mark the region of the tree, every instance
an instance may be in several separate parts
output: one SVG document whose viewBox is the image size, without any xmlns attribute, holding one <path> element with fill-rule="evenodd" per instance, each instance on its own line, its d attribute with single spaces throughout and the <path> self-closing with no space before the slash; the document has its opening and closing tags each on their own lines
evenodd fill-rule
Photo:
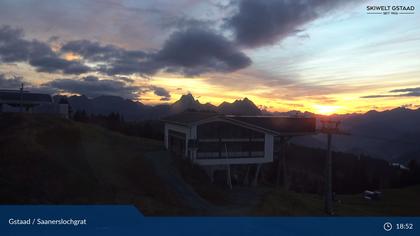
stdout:
<svg viewBox="0 0 420 236">
<path fill-rule="evenodd" d="M 74 113 L 73 118 L 73 120 L 80 122 L 88 122 L 89 120 L 89 118 L 85 110 L 78 110 Z"/>
</svg>

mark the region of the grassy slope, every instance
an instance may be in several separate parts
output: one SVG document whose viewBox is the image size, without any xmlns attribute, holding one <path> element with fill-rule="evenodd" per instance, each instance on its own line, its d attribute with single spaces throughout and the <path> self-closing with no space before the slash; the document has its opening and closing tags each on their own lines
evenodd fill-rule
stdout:
<svg viewBox="0 0 420 236">
<path fill-rule="evenodd" d="M 128 203 L 137 205 L 145 214 L 177 214 L 182 207 L 165 184 L 156 177 L 149 163 L 142 158 L 145 152 L 163 149 L 162 143 L 151 140 L 124 136 L 98 127 L 53 117 L 38 115 L 1 114 L 0 122 L 0 203 L 6 204 L 17 203 L 77 204 L 106 203 Z"/>
<path fill-rule="evenodd" d="M 336 215 L 343 216 L 418 216 L 420 213 L 420 202 L 417 200 L 420 195 L 420 186 L 413 186 L 408 188 L 383 190 L 383 199 L 379 201 L 369 201 L 362 198 L 361 194 L 355 195 L 338 195 L 337 198 L 340 202 L 335 202 L 334 207 Z M 323 201 L 322 196 L 310 194 L 302 194 L 277 190 L 266 196 L 261 205 L 255 210 L 254 214 L 259 215 L 278 215 L 301 216 L 309 216 L 324 215 L 323 210 Z"/>
<path fill-rule="evenodd" d="M 161 143 L 153 140 L 129 137 L 94 126 L 46 116 L 36 115 L 2 114 L 0 118 L 0 204 L 98 204 L 103 203 L 134 204 L 147 214 L 188 214 L 192 211 L 179 203 L 175 195 L 155 174 L 152 167 L 143 157 L 146 152 L 159 150 L 163 148 Z M 360 195 L 338 195 L 339 203 L 335 203 L 336 215 L 420 215 L 420 204 L 417 199 L 420 194 L 420 186 L 402 189 L 384 190 L 384 199 L 376 202 L 363 200 Z M 252 188 L 248 191 L 262 191 L 267 194 L 253 212 L 238 210 L 237 215 L 249 214 L 262 215 L 293 215 L 297 216 L 314 215 L 323 215 L 323 201 L 321 196 L 267 189 Z M 183 177 L 196 188 L 197 192 L 211 202 L 222 207 L 229 208 L 231 204 L 222 193 L 226 190 L 204 183 L 188 175 Z M 191 169 L 187 168 L 185 172 L 190 173 Z"/>
</svg>

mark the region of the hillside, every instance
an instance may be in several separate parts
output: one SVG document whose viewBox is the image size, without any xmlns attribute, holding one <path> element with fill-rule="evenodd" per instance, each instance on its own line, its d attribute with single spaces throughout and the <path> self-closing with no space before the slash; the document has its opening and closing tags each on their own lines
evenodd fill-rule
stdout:
<svg viewBox="0 0 420 236">
<path fill-rule="evenodd" d="M 292 191 L 280 191 L 272 188 L 270 182 L 270 167 L 262 172 L 260 187 L 236 186 L 231 190 L 223 186 L 211 184 L 204 174 L 198 168 L 186 163 L 173 163 L 167 152 L 163 151 L 162 143 L 154 140 L 127 136 L 92 125 L 44 115 L 7 113 L 0 116 L 0 204 L 134 204 L 146 215 L 322 215 L 322 198 L 319 194 L 300 193 L 296 192 L 316 192 L 322 188 L 322 177 L 319 172 L 322 168 L 323 151 L 294 146 L 289 147 L 289 163 Z M 405 188 L 384 190 L 384 199 L 377 202 L 364 201 L 360 195 L 338 195 L 337 214 L 342 215 L 412 215 L 420 211 L 419 207 L 415 200 L 420 192 L 419 186 Z M 376 186 L 375 179 L 354 178 L 353 173 L 360 173 L 356 163 L 363 164 L 368 169 L 375 167 L 374 175 L 384 176 L 394 172 L 387 165 L 383 165 L 384 172 L 379 168 L 384 161 L 365 158 L 361 161 L 349 155 L 335 153 L 335 180 L 341 182 L 340 189 L 335 185 L 337 193 L 356 192 Z M 383 177 L 382 186 L 387 178 Z M 311 189 L 319 184 L 320 188 Z M 362 187 L 357 183 L 366 183 Z"/>
<path fill-rule="evenodd" d="M 179 214 L 181 209 L 186 210 L 173 196 L 173 192 L 156 176 L 150 163 L 144 159 L 144 154 L 151 151 L 162 150 L 162 143 L 153 140 L 124 136 L 98 127 L 49 116 L 25 114 L 0 114 L 0 204 L 134 204 L 146 214 Z"/>
<path fill-rule="evenodd" d="M 420 193 L 420 185 L 398 189 L 386 189 L 382 191 L 383 195 L 383 199 L 376 201 L 364 200 L 361 194 L 347 195 L 337 195 L 337 200 L 334 204 L 335 214 L 339 216 L 417 216 L 420 211 L 420 204 L 418 200 Z M 296 193 L 292 192 L 287 192 L 280 190 L 276 190 L 266 195 L 261 204 L 254 210 L 252 214 L 265 216 L 269 215 L 273 216 L 277 215 L 288 216 L 312 216 L 325 215 L 323 208 L 323 198 L 321 195 Z"/>
</svg>

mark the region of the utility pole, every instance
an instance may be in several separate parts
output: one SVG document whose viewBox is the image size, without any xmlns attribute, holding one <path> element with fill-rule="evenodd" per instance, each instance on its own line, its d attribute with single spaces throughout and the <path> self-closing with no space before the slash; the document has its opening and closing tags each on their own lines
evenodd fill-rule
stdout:
<svg viewBox="0 0 420 236">
<path fill-rule="evenodd" d="M 334 215 L 333 207 L 333 203 L 332 182 L 332 152 L 331 148 L 332 142 L 332 135 L 341 133 L 338 128 L 340 121 L 334 121 L 330 119 L 326 119 L 321 121 L 322 125 L 321 132 L 327 134 L 327 153 L 325 163 L 325 183 L 324 204 L 324 208 L 325 212 L 329 215 Z"/>
<path fill-rule="evenodd" d="M 325 212 L 330 215 L 333 215 L 333 211 L 332 186 L 332 162 L 331 149 L 332 135 L 331 133 L 327 133 L 327 151 L 325 171 Z"/>
<path fill-rule="evenodd" d="M 23 97 L 24 83 L 21 83 L 20 94 L 20 103 L 19 110 L 21 114 L 23 110 Z"/>
<path fill-rule="evenodd" d="M 276 178 L 276 186 L 279 187 L 281 186 L 280 179 L 281 181 L 281 174 L 283 170 L 284 165 L 283 161 L 283 157 L 282 152 L 283 147 L 282 145 L 284 137 L 280 137 L 280 149 L 278 157 L 277 169 Z"/>
</svg>

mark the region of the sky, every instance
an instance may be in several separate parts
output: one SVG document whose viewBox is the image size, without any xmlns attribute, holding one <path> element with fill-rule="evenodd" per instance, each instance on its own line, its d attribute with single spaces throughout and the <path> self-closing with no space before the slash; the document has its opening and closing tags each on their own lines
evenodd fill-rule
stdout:
<svg viewBox="0 0 420 236">
<path fill-rule="evenodd" d="M 27 90 L 56 94 L 83 94 L 89 97 L 104 95 L 115 95 L 149 104 L 170 103 L 176 101 L 183 94 L 191 93 L 202 103 L 210 102 L 217 105 L 224 101 L 230 102 L 247 97 L 263 109 L 274 111 L 300 110 L 324 114 L 364 112 L 371 110 L 382 110 L 404 107 L 414 109 L 420 108 L 420 7 L 420 2 L 415 0 L 209 0 L 71 0 L 1 0 L 0 5 L 0 89 L 17 89 L 23 81 Z M 381 14 L 368 14 L 367 6 L 415 6 L 414 14 L 385 15 Z"/>
</svg>

